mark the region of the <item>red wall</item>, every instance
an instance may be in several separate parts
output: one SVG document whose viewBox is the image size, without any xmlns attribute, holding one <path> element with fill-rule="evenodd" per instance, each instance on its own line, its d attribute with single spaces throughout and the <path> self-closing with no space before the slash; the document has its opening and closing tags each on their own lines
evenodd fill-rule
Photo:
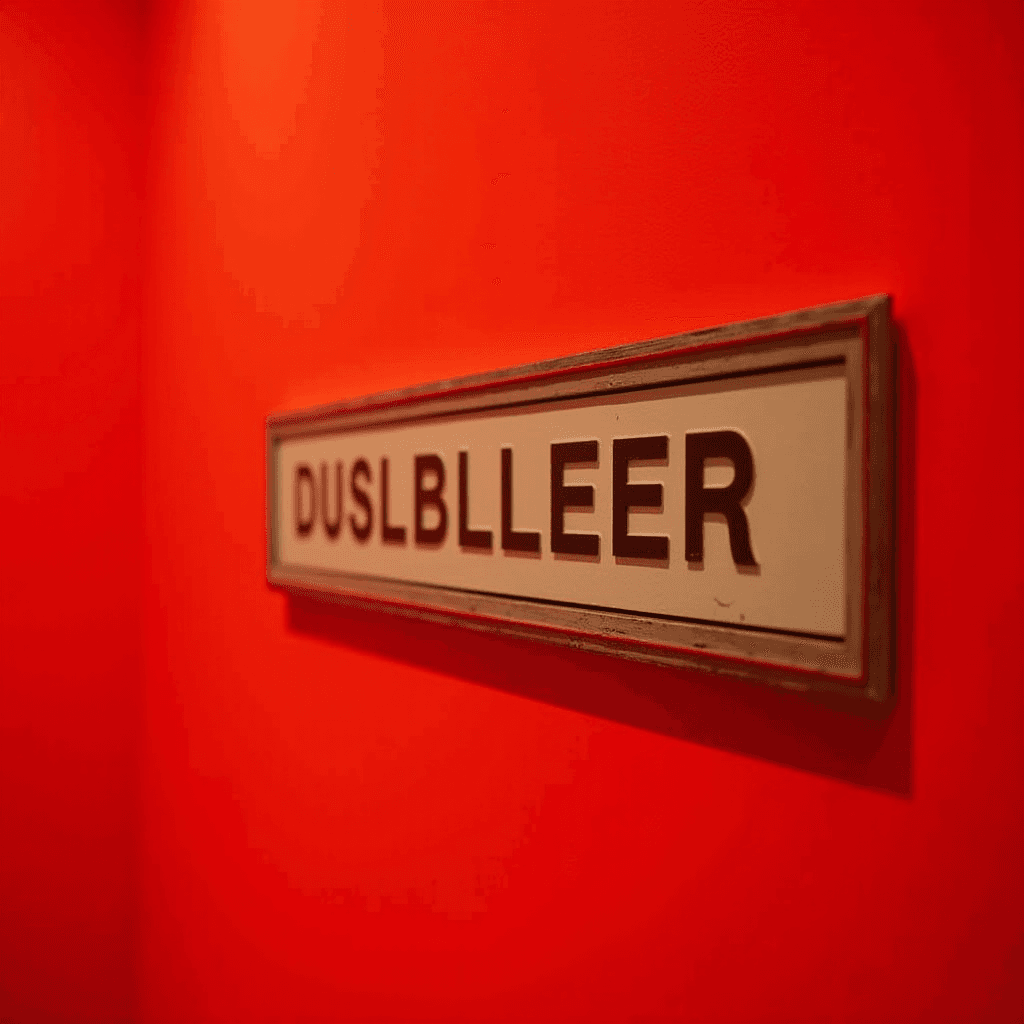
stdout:
<svg viewBox="0 0 1024 1024">
<path fill-rule="evenodd" d="M 120 991 L 140 1018 L 154 1021 L 643 1019 L 736 1020 L 1016 1020 L 1022 1015 L 1022 791 L 1021 338 L 1022 29 L 1019 3 L 521 4 L 263 4 L 154 3 L 148 42 L 148 190 L 145 261 L 135 262 L 128 228 L 95 260 L 84 290 L 145 266 L 141 373 L 135 378 L 109 302 L 79 314 L 68 289 L 20 312 L 16 411 L 23 464 L 6 501 L 28 503 L 34 537 L 54 536 L 62 503 L 77 501 L 95 544 L 62 534 L 42 563 L 55 569 L 75 558 L 76 601 L 20 549 L 13 611 L 15 705 L 26 723 L 2 757 L 17 786 L 16 924 L 42 929 L 23 975 L 79 997 L 79 1017 Z M 885 721 L 851 716 L 788 694 L 290 600 L 263 581 L 263 420 L 268 412 L 882 291 L 892 292 L 901 341 L 900 706 Z M 131 848 L 122 768 L 105 775 L 81 752 L 129 750 L 130 667 L 136 590 L 121 584 L 141 565 L 142 691 L 139 889 L 99 859 Z M 116 113 L 132 66 L 128 51 L 109 41 L 111 59 L 91 62 L 88 79 Z M 48 188 L 84 210 L 77 163 L 26 199 L 24 223 L 46 222 Z M 91 803 L 120 813 L 123 831 L 80 825 L 78 859 L 53 840 Z M 136 941 L 76 929 L 94 899 L 111 921 L 139 907 Z M 44 120 L 55 135 L 76 133 L 87 101 L 69 86 Z M 78 446 L 106 466 L 139 466 L 125 446 L 142 443 L 144 474 L 74 476 Z M 84 950 L 109 950 L 106 988 L 86 1004 Z M 110 154 L 131 118 L 110 112 L 90 152 Z M 140 385 L 142 432 L 110 429 L 112 406 L 129 410 Z M 142 563 L 120 539 L 125 508 L 143 518 Z M 55 380 L 78 397 L 36 429 Z M 69 50 L 89 56 L 94 36 L 63 24 Z M 55 249 L 42 247 L 19 265 L 49 268 Z M 53 458 L 63 491 L 49 492 L 43 458 Z"/>
<path fill-rule="evenodd" d="M 136 3 L 71 4 L 41 0 L 0 3 L 0 442 L 0 525 L 4 534 L 0 591 L 0 1021 L 125 1020 L 134 1012 L 135 908 L 141 617 L 139 611 L 142 489 L 139 388 L 140 225 L 143 23 Z"/>
</svg>

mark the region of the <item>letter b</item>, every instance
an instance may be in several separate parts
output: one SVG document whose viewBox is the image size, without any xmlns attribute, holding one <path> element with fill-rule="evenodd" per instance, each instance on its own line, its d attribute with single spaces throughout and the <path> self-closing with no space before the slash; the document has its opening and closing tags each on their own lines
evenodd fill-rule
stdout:
<svg viewBox="0 0 1024 1024">
<path fill-rule="evenodd" d="M 415 540 L 416 544 L 441 545 L 446 537 L 448 525 L 447 509 L 442 497 L 445 485 L 445 467 L 440 457 L 434 454 L 415 456 Z M 424 524 L 424 512 L 427 507 L 435 508 L 438 518 L 437 526 L 427 528 Z M 425 488 L 425 478 L 432 473 L 435 479 L 433 488 Z"/>
</svg>

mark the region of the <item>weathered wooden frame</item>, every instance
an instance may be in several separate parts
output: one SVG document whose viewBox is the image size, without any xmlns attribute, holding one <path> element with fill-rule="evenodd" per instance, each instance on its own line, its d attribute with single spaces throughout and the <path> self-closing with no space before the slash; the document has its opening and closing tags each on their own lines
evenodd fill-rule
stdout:
<svg viewBox="0 0 1024 1024">
<path fill-rule="evenodd" d="M 893 692 L 894 628 L 895 360 L 887 295 L 865 298 L 537 363 L 298 411 L 272 414 L 266 420 L 267 493 L 267 579 L 271 585 L 348 604 L 653 662 L 752 679 L 792 689 L 822 691 L 885 703 Z M 282 565 L 277 557 L 276 446 L 282 439 L 359 430 L 443 416 L 467 415 L 497 408 L 653 387 L 701 379 L 721 379 L 799 367 L 842 363 L 848 384 L 847 535 L 847 632 L 843 641 L 776 635 L 773 631 L 663 619 L 657 616 L 510 597 L 365 576 Z"/>
</svg>

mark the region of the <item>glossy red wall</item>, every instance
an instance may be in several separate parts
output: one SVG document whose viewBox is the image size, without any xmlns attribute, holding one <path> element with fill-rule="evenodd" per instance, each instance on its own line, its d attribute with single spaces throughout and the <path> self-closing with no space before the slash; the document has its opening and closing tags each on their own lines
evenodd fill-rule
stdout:
<svg viewBox="0 0 1024 1024">
<path fill-rule="evenodd" d="M 1020 494 L 1021 36 L 1019 5 L 809 4 L 409 4 L 269 10 L 215 3 L 168 12 L 159 30 L 158 196 L 153 219 L 154 289 L 146 378 L 148 547 L 144 1010 L 151 1019 L 1010 1019 L 1021 1012 L 1021 852 Z M 892 292 L 903 343 L 902 708 L 882 726 L 744 687 L 291 601 L 263 584 L 263 418 L 268 412 L 881 291 Z M 1005 518 L 970 496 L 991 486 L 1006 495 Z"/>
<path fill-rule="evenodd" d="M 0 445 L 0 519 L 4 536 L 0 582 L 0 1021 L 122 1021 L 134 1013 L 137 803 L 140 672 L 140 559 L 142 486 L 139 393 L 141 153 L 144 21 L 137 3 L 4 2 L 0 4 Z"/>
<path fill-rule="evenodd" d="M 91 853 L 80 862 L 25 834 L 15 877 L 20 921 L 46 928 L 56 967 L 36 951 L 21 974 L 83 995 L 78 1016 L 90 1017 L 83 951 L 109 950 L 104 992 L 147 1020 L 1019 1020 L 1022 1008 L 1022 794 L 1021 337 L 1022 30 L 1019 4 L 401 4 L 167 3 L 152 4 L 146 55 L 148 177 L 145 260 L 132 261 L 129 237 L 103 267 L 143 268 L 141 406 L 142 476 L 89 477 L 102 544 L 50 548 L 54 570 L 75 553 L 81 599 L 54 602 L 25 550 L 11 623 L 53 650 L 50 690 L 34 683 L 38 656 L 19 640 L 16 671 L 25 727 L 4 755 L 23 820 L 78 821 L 87 802 L 54 768 L 18 775 L 52 734 L 53 750 L 118 749 L 131 735 L 123 712 L 83 719 L 76 670 L 87 666 L 112 708 L 129 707 L 131 670 L 104 674 L 104 651 L 130 649 L 133 607 L 108 558 L 132 572 L 113 517 L 123 502 L 143 518 L 140 890 Z M 900 706 L 885 720 L 856 717 L 787 694 L 289 600 L 263 582 L 263 420 L 268 412 L 882 291 L 892 292 L 900 340 Z M 54 506 L 37 465 L 67 436 L 100 452 L 110 412 L 97 387 L 43 435 L 30 416 L 48 374 L 64 381 L 86 336 L 105 339 L 103 360 L 129 350 L 92 307 L 88 335 L 42 326 L 73 304 L 62 299 L 16 321 L 36 343 L 34 390 L 17 392 L 26 487 L 11 485 L 46 537 Z M 104 776 L 79 755 L 70 776 L 124 812 L 124 832 L 89 833 L 87 851 L 130 849 L 131 831 L 117 771 Z M 99 891 L 104 907 L 139 907 L 137 940 L 87 941 L 74 927 Z M 59 135 L 79 123 L 74 89 L 48 122 Z M 131 71 L 126 55 L 93 64 L 98 83 Z M 127 363 L 110 390 L 130 405 L 134 377 Z M 51 187 L 78 196 L 73 163 Z M 87 612 L 110 633 L 70 631 Z M 69 31 L 69 46 L 88 54 L 90 34 Z M 26 216 L 44 218 L 43 191 Z"/>
</svg>

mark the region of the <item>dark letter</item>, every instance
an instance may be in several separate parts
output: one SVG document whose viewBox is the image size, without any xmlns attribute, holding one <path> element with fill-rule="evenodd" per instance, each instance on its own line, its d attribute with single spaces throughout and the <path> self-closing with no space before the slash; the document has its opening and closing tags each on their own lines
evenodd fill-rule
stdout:
<svg viewBox="0 0 1024 1024">
<path fill-rule="evenodd" d="M 388 507 L 389 503 L 389 461 L 386 457 L 382 457 L 381 462 L 381 533 L 382 541 L 386 543 L 404 544 L 406 537 L 405 526 L 391 526 L 388 521 L 389 513 Z"/>
<path fill-rule="evenodd" d="M 506 550 L 528 552 L 540 552 L 540 532 L 520 531 L 512 530 L 512 448 L 502 448 L 502 467 L 501 498 L 502 518 L 502 548 Z"/>
<path fill-rule="evenodd" d="M 750 544 L 749 525 L 741 503 L 751 488 L 754 473 L 752 453 L 746 440 L 736 431 L 726 430 L 686 434 L 686 493 L 685 506 L 686 558 L 688 562 L 704 562 L 704 516 L 708 513 L 719 513 L 725 516 L 728 526 L 730 546 L 733 561 L 738 565 L 756 567 Z M 733 463 L 734 477 L 727 487 L 704 488 L 704 461 L 711 458 L 727 458 Z"/>
<path fill-rule="evenodd" d="M 630 462 L 644 460 L 666 460 L 668 452 L 668 436 L 657 436 L 613 439 L 613 554 L 617 557 L 639 558 L 663 560 L 668 558 L 668 537 L 655 535 L 629 535 L 629 510 L 635 507 L 660 507 L 663 499 L 663 489 L 660 483 L 629 484 L 628 479 Z"/>
<path fill-rule="evenodd" d="M 364 522 L 361 526 L 356 523 L 354 516 L 350 514 L 349 519 L 350 527 L 354 536 L 362 543 L 366 542 L 372 532 L 373 522 L 373 510 L 369 497 L 357 483 L 357 477 L 362 477 L 368 485 L 372 480 L 370 468 L 365 459 L 360 458 L 352 466 L 350 482 L 353 499 L 364 511 Z"/>
<path fill-rule="evenodd" d="M 324 529 L 328 537 L 335 539 L 339 534 L 342 518 L 342 462 L 338 459 L 335 464 L 335 478 L 337 498 L 336 513 L 333 523 L 328 519 L 329 492 L 328 469 L 326 462 L 321 462 L 321 482 L 322 500 L 321 504 Z"/>
<path fill-rule="evenodd" d="M 442 544 L 446 537 L 448 521 L 446 506 L 441 496 L 445 485 L 445 469 L 442 460 L 435 454 L 415 456 L 415 540 L 417 544 Z M 438 526 L 429 529 L 423 525 L 423 510 L 428 506 L 435 508 L 438 514 Z M 425 490 L 423 484 L 425 475 L 429 472 L 433 472 L 436 478 L 436 483 L 433 489 Z"/>
<path fill-rule="evenodd" d="M 303 464 L 296 467 L 295 488 L 295 517 L 297 533 L 301 536 L 307 536 L 311 531 L 315 520 L 316 510 L 316 489 L 313 475 L 309 467 Z M 303 520 L 301 516 L 301 493 L 303 479 L 309 483 L 310 503 L 309 519 Z"/>
<path fill-rule="evenodd" d="M 468 528 L 468 452 L 459 452 L 459 488 L 460 492 L 459 507 L 459 543 L 461 547 L 491 550 L 493 546 L 491 530 L 476 530 Z"/>
<path fill-rule="evenodd" d="M 592 556 L 599 556 L 599 534 L 566 533 L 564 529 L 564 514 L 567 506 L 586 507 L 592 511 L 594 504 L 594 488 L 590 485 L 567 486 L 564 482 L 564 469 L 567 464 L 594 463 L 598 460 L 598 440 L 551 444 L 551 552 Z"/>
</svg>

